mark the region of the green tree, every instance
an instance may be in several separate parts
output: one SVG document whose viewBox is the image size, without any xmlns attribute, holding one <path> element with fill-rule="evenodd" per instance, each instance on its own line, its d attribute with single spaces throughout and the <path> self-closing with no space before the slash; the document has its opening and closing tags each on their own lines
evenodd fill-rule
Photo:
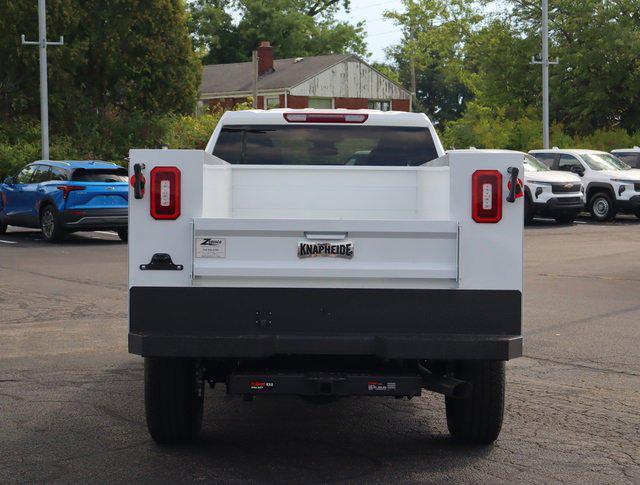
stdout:
<svg viewBox="0 0 640 485">
<path fill-rule="evenodd" d="M 522 36 L 510 22 L 500 19 L 494 19 L 470 36 L 465 47 L 465 81 L 472 91 L 477 102 L 485 106 L 505 108 L 506 114 L 515 118 L 531 107 L 540 108 L 541 96 L 540 68 L 531 65 L 531 58 L 540 51 L 540 40 L 533 36 Z"/>
<path fill-rule="evenodd" d="M 585 135 L 601 128 L 621 127 L 630 132 L 637 130 L 640 125 L 640 43 L 640 3 L 636 0 L 581 0 L 570 2 L 559 0 L 550 0 L 551 55 L 560 57 L 561 65 L 551 68 L 551 97 L 552 119 L 562 124 L 572 133 Z M 511 0 L 512 20 L 522 36 L 539 39 L 540 13 L 539 2 L 532 0 Z"/>
<path fill-rule="evenodd" d="M 402 82 L 400 78 L 400 74 L 396 67 L 392 64 L 387 63 L 373 62 L 372 67 L 384 75 L 388 78 L 393 81 L 401 84 Z"/>
<path fill-rule="evenodd" d="M 195 105 L 200 74 L 200 65 L 193 51 L 187 25 L 187 15 L 183 0 L 48 0 L 47 5 L 48 36 L 52 39 L 65 35 L 65 46 L 49 48 L 49 103 L 53 127 L 66 130 L 78 123 L 86 123 L 85 116 L 108 115 L 137 111 L 147 113 L 191 112 Z M 24 33 L 33 40 L 38 36 L 36 2 L 14 2 L 10 0 L 0 0 L 0 66 L 0 118 L 9 119 L 19 116 L 37 117 L 39 109 L 38 53 L 36 47 L 20 46 L 20 35 Z"/>
<path fill-rule="evenodd" d="M 261 40 L 269 40 L 274 47 L 276 57 L 283 58 L 349 52 L 366 56 L 366 45 L 364 39 L 364 23 L 353 24 L 336 20 L 336 15 L 340 8 L 349 9 L 349 0 L 272 0 L 268 2 L 261 0 L 195 0 L 190 6 L 191 20 L 191 27 L 194 37 L 194 43 L 203 57 L 203 63 L 209 64 L 247 61 L 251 59 L 251 54 Z M 237 12 L 240 20 L 235 23 L 231 11 Z"/>
<path fill-rule="evenodd" d="M 483 18 L 478 12 L 478 2 L 468 2 L 464 0 L 403 0 L 403 11 L 387 11 L 384 16 L 403 28 L 403 38 L 400 44 L 389 49 L 388 53 L 395 61 L 405 86 L 412 88 L 415 70 L 416 107 L 427 113 L 437 122 L 446 122 L 459 118 L 464 111 L 467 102 L 472 94 L 465 82 L 464 57 L 465 45 L 475 26 L 481 22 Z"/>
</svg>

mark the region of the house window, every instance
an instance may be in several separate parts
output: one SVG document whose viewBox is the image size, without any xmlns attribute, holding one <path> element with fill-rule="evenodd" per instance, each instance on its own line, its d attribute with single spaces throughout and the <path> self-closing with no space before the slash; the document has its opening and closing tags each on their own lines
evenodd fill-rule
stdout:
<svg viewBox="0 0 640 485">
<path fill-rule="evenodd" d="M 390 111 L 391 109 L 391 101 L 389 100 L 369 100 L 368 105 L 369 109 L 372 109 L 384 111 Z"/>
<path fill-rule="evenodd" d="M 265 97 L 265 109 L 271 109 L 280 108 L 280 97 L 278 96 L 268 96 L 270 97 Z"/>
<path fill-rule="evenodd" d="M 333 98 L 328 98 L 310 97 L 308 103 L 308 108 L 325 109 L 333 109 Z"/>
</svg>

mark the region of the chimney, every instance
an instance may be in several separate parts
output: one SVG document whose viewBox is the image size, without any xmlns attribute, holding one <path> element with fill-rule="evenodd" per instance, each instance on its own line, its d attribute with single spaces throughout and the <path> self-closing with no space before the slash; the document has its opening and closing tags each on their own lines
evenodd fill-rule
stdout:
<svg viewBox="0 0 640 485">
<path fill-rule="evenodd" d="M 269 73 L 274 71 L 274 66 L 273 68 L 274 60 L 273 48 L 269 41 L 262 41 L 258 47 L 258 75 L 261 76 L 264 74 Z"/>
</svg>

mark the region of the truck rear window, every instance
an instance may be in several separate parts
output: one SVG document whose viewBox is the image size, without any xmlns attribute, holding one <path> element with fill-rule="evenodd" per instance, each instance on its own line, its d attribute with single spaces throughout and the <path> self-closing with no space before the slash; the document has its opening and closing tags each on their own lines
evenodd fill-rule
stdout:
<svg viewBox="0 0 640 485">
<path fill-rule="evenodd" d="M 436 147 L 430 132 L 427 128 L 413 127 L 397 127 L 338 125 L 261 125 L 257 126 L 226 126 L 222 129 L 213 151 L 214 155 L 232 164 L 303 165 L 404 166 L 417 166 L 438 158 Z"/>
<path fill-rule="evenodd" d="M 92 182 L 101 182 L 105 183 L 124 182 L 128 182 L 128 177 L 127 170 L 123 168 L 114 168 L 112 169 L 77 169 L 73 171 L 72 177 L 71 181 Z"/>
</svg>

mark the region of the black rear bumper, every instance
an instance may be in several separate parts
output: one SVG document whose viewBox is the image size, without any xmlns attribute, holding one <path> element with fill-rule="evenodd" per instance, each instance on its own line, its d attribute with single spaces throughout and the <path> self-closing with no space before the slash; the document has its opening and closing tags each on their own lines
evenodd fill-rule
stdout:
<svg viewBox="0 0 640 485">
<path fill-rule="evenodd" d="M 101 209 L 83 209 L 63 211 L 61 216 L 63 227 L 68 230 L 79 230 L 113 229 L 126 228 L 128 225 L 128 208 L 107 208 Z"/>
<path fill-rule="evenodd" d="M 130 318 L 129 351 L 138 355 L 210 358 L 262 358 L 277 355 L 362 355 L 393 359 L 469 359 L 508 360 L 522 355 L 522 301 L 520 291 L 490 290 L 434 290 L 366 289 L 151 287 L 132 287 L 130 291 Z"/>
</svg>

